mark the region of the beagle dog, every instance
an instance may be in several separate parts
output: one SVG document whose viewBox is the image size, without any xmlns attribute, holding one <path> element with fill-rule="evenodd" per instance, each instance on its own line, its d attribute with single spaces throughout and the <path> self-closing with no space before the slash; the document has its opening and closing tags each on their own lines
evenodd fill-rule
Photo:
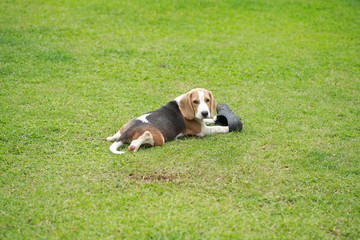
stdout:
<svg viewBox="0 0 360 240">
<path fill-rule="evenodd" d="M 131 120 L 123 126 L 120 129 L 115 135 L 107 138 L 107 141 L 114 141 L 110 147 L 110 151 L 115 154 L 123 154 L 123 151 L 118 151 L 118 148 L 125 143 L 130 143 L 128 150 L 135 153 L 141 145 L 162 146 L 165 142 L 170 141 L 176 138 L 184 136 L 193 135 L 202 137 L 208 135 L 218 133 L 229 133 L 229 126 L 206 126 L 214 122 L 213 118 L 216 107 L 214 98 L 211 92 L 205 89 L 198 88 L 190 91 L 176 98 L 157 110 L 146 113 L 135 119 Z"/>
</svg>

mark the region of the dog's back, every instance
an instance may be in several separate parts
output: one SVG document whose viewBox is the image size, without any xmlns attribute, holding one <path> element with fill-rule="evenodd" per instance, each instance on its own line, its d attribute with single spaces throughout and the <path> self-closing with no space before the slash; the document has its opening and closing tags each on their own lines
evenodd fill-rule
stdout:
<svg viewBox="0 0 360 240">
<path fill-rule="evenodd" d="M 160 133 L 162 135 L 163 141 L 154 141 L 159 143 L 154 145 L 162 145 L 161 142 L 171 141 L 176 138 L 179 134 L 183 132 L 185 128 L 185 122 L 179 109 L 178 104 L 174 101 L 170 101 L 164 106 L 156 110 L 147 113 L 143 115 L 138 118 L 132 120 L 121 129 L 120 128 L 121 137 L 115 141 L 121 141 L 122 143 L 131 141 L 138 138 L 140 136 L 146 131 L 149 131 L 154 137 Z"/>
</svg>

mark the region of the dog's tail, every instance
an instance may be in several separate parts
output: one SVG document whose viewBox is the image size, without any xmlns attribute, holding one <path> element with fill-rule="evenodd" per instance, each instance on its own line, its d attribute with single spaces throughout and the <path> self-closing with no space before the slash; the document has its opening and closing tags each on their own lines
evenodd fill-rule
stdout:
<svg viewBox="0 0 360 240">
<path fill-rule="evenodd" d="M 141 135 L 145 130 L 144 126 L 140 126 L 143 124 L 138 125 L 140 124 L 136 121 L 135 121 L 130 124 L 130 125 L 121 135 L 118 139 L 116 139 L 114 143 L 110 146 L 110 151 L 115 154 L 123 154 L 126 152 L 121 151 L 116 150 L 126 142 L 130 142 L 132 139 L 136 134 Z"/>
</svg>

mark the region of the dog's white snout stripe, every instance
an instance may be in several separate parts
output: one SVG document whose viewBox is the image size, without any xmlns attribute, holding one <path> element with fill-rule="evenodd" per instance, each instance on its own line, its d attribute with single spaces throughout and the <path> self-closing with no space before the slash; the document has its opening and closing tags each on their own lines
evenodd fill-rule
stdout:
<svg viewBox="0 0 360 240">
<path fill-rule="evenodd" d="M 208 105 L 205 102 L 205 93 L 202 91 L 198 91 L 199 98 L 200 102 L 198 109 L 197 108 L 196 118 L 200 119 L 204 117 L 210 117 L 210 113 Z M 208 113 L 207 116 L 204 116 L 203 113 L 204 113 L 206 112 Z"/>
</svg>

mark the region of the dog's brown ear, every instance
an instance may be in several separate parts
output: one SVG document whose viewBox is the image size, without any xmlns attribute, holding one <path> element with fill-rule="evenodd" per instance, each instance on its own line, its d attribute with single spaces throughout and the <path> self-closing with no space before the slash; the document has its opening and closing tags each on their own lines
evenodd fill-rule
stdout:
<svg viewBox="0 0 360 240">
<path fill-rule="evenodd" d="M 216 103 L 214 98 L 211 92 L 209 92 L 210 100 L 210 113 L 212 118 L 213 118 L 216 110 Z"/>
<path fill-rule="evenodd" d="M 195 116 L 194 110 L 191 101 L 191 93 L 185 93 L 187 94 L 183 95 L 179 102 L 179 108 L 182 114 L 186 120 L 193 120 Z"/>
</svg>

